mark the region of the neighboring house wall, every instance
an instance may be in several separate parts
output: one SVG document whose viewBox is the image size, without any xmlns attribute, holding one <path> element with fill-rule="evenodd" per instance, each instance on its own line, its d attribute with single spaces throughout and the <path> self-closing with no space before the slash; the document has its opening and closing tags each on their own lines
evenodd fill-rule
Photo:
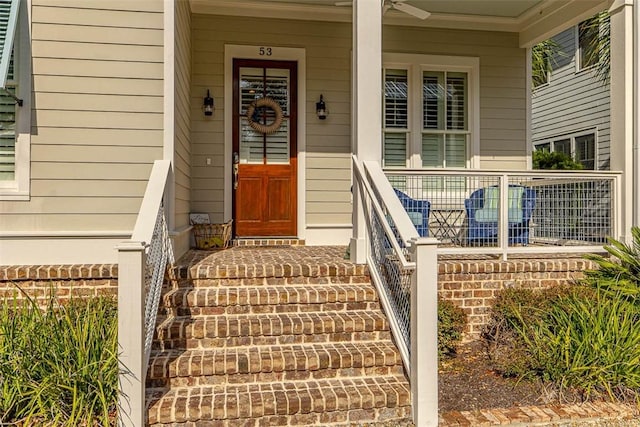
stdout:
<svg viewBox="0 0 640 427">
<path fill-rule="evenodd" d="M 174 145 L 175 207 L 175 222 L 173 228 L 179 232 L 188 232 L 189 220 L 189 213 L 191 209 L 191 72 L 191 15 L 189 3 L 185 1 L 180 1 L 175 3 L 175 81 L 174 132 L 175 136 Z M 177 256 L 189 249 L 189 235 L 184 233 L 177 236 L 175 242 L 175 250 Z"/>
<path fill-rule="evenodd" d="M 69 243 L 78 238 L 124 239 L 128 237 L 134 224 L 154 160 L 163 158 L 163 3 L 146 1 L 114 2 L 107 0 L 78 1 L 70 0 L 32 0 L 32 43 L 33 93 L 31 139 L 31 178 L 30 201 L 1 201 L 0 213 L 0 264 L 10 263 L 19 252 L 31 253 L 33 259 L 43 252 L 54 261 L 66 251 L 81 251 L 75 262 L 82 262 L 108 247 L 113 260 L 115 256 L 112 243 L 86 248 Z M 68 239 L 58 247 L 55 238 Z"/>
<path fill-rule="evenodd" d="M 596 136 L 596 164 L 598 170 L 608 170 L 610 153 L 610 93 L 608 84 L 604 85 L 597 79 L 592 68 L 578 70 L 576 62 L 578 57 L 576 29 L 574 26 L 552 38 L 558 44 L 561 54 L 556 55 L 551 61 L 552 69 L 548 83 L 534 89 L 532 99 L 532 137 L 534 145 L 542 142 L 561 139 L 565 136 L 570 137 L 574 135 L 594 132 Z"/>
<path fill-rule="evenodd" d="M 221 108 L 224 104 L 224 44 L 242 44 L 258 46 L 304 47 L 306 54 L 306 93 L 302 97 L 306 104 L 306 219 L 309 229 L 322 225 L 351 224 L 351 103 L 351 24 L 193 15 L 193 112 L 200 108 L 206 89 L 210 88 L 216 101 L 216 111 L 212 119 L 205 119 L 202 114 L 194 114 L 192 132 L 193 210 L 211 213 L 214 222 L 223 221 L 224 163 L 231 160 L 224 158 L 224 116 Z M 480 165 L 484 168 L 501 168 L 522 169 L 526 167 L 527 146 L 526 139 L 526 50 L 518 48 L 518 35 L 497 32 L 456 31 L 421 28 L 385 26 L 383 32 L 383 50 L 389 52 L 480 57 Z M 319 121 L 314 112 L 320 93 L 324 95 L 329 114 L 325 121 Z M 206 166 L 206 158 L 212 158 L 212 166 Z"/>
</svg>

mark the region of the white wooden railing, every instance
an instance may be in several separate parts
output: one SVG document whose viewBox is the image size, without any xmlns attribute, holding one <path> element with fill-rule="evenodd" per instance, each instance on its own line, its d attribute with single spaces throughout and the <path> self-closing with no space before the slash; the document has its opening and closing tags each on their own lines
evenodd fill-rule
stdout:
<svg viewBox="0 0 640 427">
<path fill-rule="evenodd" d="M 365 217 L 367 246 L 367 262 L 382 305 L 389 319 L 391 331 L 395 338 L 411 383 L 413 418 L 416 426 L 437 426 L 438 420 L 437 292 L 437 239 L 420 237 L 386 177 L 377 162 L 361 162 L 353 155 L 354 176 Z"/>
<path fill-rule="evenodd" d="M 163 201 L 166 189 L 171 176 L 171 163 L 167 160 L 159 160 L 154 163 L 131 239 L 117 246 L 118 254 L 118 332 L 120 376 L 119 412 L 118 421 L 120 426 L 140 427 L 146 425 L 145 396 L 145 380 L 162 286 L 167 268 L 173 265 L 174 259 L 163 206 Z"/>
</svg>

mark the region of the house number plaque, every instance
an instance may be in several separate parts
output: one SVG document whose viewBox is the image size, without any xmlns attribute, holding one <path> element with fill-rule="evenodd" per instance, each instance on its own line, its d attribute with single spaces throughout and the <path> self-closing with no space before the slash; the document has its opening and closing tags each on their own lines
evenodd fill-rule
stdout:
<svg viewBox="0 0 640 427">
<path fill-rule="evenodd" d="M 271 47 L 260 47 L 259 50 L 259 55 L 262 56 L 271 56 L 273 53 L 273 51 Z"/>
</svg>

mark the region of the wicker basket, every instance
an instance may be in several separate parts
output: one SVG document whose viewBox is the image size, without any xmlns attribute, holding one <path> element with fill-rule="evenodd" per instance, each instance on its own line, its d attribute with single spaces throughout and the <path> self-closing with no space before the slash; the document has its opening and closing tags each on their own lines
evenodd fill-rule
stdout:
<svg viewBox="0 0 640 427">
<path fill-rule="evenodd" d="M 232 221 L 221 224 L 193 224 L 193 228 L 196 247 L 197 249 L 212 250 L 228 247 L 231 236 L 231 227 Z"/>
</svg>

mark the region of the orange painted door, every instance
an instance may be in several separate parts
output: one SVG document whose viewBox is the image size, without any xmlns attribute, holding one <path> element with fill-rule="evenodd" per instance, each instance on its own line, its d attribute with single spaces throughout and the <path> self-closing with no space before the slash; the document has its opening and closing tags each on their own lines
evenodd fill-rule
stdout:
<svg viewBox="0 0 640 427">
<path fill-rule="evenodd" d="M 233 196 L 234 228 L 236 237 L 295 237 L 297 233 L 297 95 L 297 63 L 286 61 L 268 61 L 235 59 L 233 70 L 234 93 L 233 106 Z"/>
</svg>

